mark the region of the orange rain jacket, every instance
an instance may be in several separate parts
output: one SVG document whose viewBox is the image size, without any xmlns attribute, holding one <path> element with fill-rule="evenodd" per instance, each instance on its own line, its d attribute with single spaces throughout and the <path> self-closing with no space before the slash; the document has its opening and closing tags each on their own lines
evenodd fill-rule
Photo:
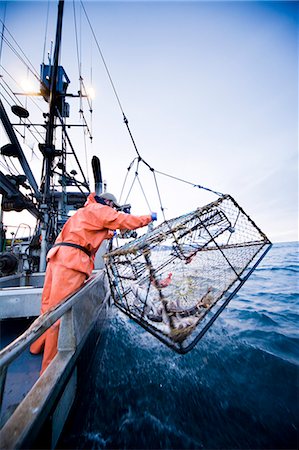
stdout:
<svg viewBox="0 0 299 450">
<path fill-rule="evenodd" d="M 59 246 L 54 247 L 47 253 L 47 267 L 42 297 L 41 313 L 45 312 L 62 301 L 66 297 L 82 286 L 84 282 L 91 274 L 94 267 L 94 256 L 103 241 L 112 238 L 115 229 L 126 229 L 133 230 L 149 224 L 152 220 L 151 215 L 136 216 L 119 212 L 108 206 L 97 203 L 92 192 L 88 198 L 83 208 L 81 208 L 66 222 L 55 243 L 63 242 L 74 243 L 86 248 L 92 254 L 91 258 L 81 250 L 73 247 Z M 45 370 L 57 352 L 57 344 L 59 325 L 58 321 L 30 346 L 30 351 L 35 354 L 40 353 L 44 346 L 44 354 L 41 373 Z"/>
<path fill-rule="evenodd" d="M 78 244 L 88 250 L 94 256 L 103 241 L 113 237 L 113 231 L 117 229 L 127 229 L 132 230 L 148 225 L 152 220 L 150 215 L 136 216 L 119 212 L 108 206 L 97 203 L 93 194 L 89 195 L 84 207 L 79 209 L 74 215 L 68 219 L 54 243 L 67 242 Z M 47 255 L 47 261 L 52 260 L 56 254 L 61 264 L 70 269 L 79 271 L 84 273 L 89 277 L 94 267 L 93 259 L 82 251 L 72 247 L 62 247 L 58 246 L 51 249 Z"/>
</svg>

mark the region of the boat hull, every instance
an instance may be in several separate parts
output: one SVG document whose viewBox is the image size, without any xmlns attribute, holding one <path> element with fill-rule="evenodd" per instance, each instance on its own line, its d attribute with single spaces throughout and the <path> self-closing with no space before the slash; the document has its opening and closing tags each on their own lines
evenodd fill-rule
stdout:
<svg viewBox="0 0 299 450">
<path fill-rule="evenodd" d="M 104 335 L 103 331 L 107 325 L 107 317 L 109 309 L 108 300 L 110 295 L 104 272 L 100 270 L 92 280 L 73 296 L 75 300 L 69 310 L 62 317 L 58 345 L 58 353 L 41 377 L 39 377 L 35 384 L 4 425 L 0 433 L 1 448 L 9 449 L 16 448 L 55 448 L 74 401 L 80 392 L 80 388 L 83 384 L 95 351 Z M 71 297 L 66 301 L 73 301 Z"/>
</svg>

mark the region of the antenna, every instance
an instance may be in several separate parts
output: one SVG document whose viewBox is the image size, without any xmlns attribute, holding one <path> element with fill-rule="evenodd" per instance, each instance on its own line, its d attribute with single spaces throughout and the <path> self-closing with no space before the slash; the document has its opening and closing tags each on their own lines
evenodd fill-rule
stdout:
<svg viewBox="0 0 299 450">
<path fill-rule="evenodd" d="M 103 185 L 102 178 L 100 161 L 98 157 L 97 156 L 93 156 L 92 161 L 92 166 L 95 183 L 95 192 L 97 196 L 103 192 Z"/>
</svg>

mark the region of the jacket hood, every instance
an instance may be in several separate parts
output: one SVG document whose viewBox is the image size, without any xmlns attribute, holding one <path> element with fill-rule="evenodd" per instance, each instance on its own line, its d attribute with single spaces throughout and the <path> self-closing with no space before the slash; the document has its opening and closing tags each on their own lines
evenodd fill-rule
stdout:
<svg viewBox="0 0 299 450">
<path fill-rule="evenodd" d="M 84 205 L 85 206 L 89 205 L 93 203 L 97 203 L 94 197 L 96 195 L 94 191 L 93 193 L 90 193 Z"/>
</svg>

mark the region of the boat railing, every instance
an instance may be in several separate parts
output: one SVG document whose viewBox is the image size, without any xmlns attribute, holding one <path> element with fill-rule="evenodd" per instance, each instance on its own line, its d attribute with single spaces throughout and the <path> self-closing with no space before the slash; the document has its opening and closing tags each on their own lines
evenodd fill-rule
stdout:
<svg viewBox="0 0 299 450">
<path fill-rule="evenodd" d="M 15 246 L 19 246 L 21 243 L 26 242 L 27 244 L 31 241 L 33 236 L 32 229 L 30 225 L 25 223 L 20 223 L 20 224 L 16 226 L 10 225 L 6 226 L 6 239 L 6 244 L 8 244 L 9 250 L 12 251 Z M 12 230 L 16 229 L 16 231 L 10 231 L 11 237 L 7 238 L 8 233 L 12 228 Z M 26 229 L 28 233 L 25 237 Z"/>
<path fill-rule="evenodd" d="M 22 412 L 21 404 L 25 402 L 30 395 L 36 385 L 43 386 L 43 401 L 46 402 L 47 397 L 46 392 L 55 381 L 51 381 L 51 377 L 57 379 L 65 377 L 65 367 L 76 351 L 77 345 L 81 345 L 89 325 L 91 321 L 91 317 L 83 313 L 87 297 L 93 304 L 100 303 L 104 307 L 107 305 L 110 294 L 106 277 L 105 272 L 101 270 L 87 280 L 84 286 L 71 295 L 64 299 L 61 303 L 57 305 L 38 317 L 24 333 L 0 352 L 0 388 L 1 400 L 0 405 L 2 405 L 3 396 L 8 368 L 30 345 L 58 320 L 61 319 L 58 343 L 58 353 L 49 366 L 39 378 L 31 390 L 17 408 L 14 415 Z M 30 411 L 34 410 L 32 405 L 39 401 L 36 397 L 33 401 L 31 397 L 30 404 L 31 406 Z M 2 429 L 3 431 L 13 417 L 11 416 Z M 26 421 L 30 423 L 30 418 L 26 417 Z M 24 426 L 24 417 L 22 417 L 23 423 Z M 15 419 L 13 423 L 18 423 Z"/>
<path fill-rule="evenodd" d="M 25 237 L 21 236 L 19 238 L 18 234 L 22 228 L 23 230 L 28 229 L 29 229 L 29 232 L 28 239 L 31 239 L 32 235 L 32 230 L 30 226 L 30 225 L 24 223 L 20 223 L 17 227 L 17 229 L 14 235 L 13 236 L 11 244 L 11 248 L 13 248 L 14 244 L 16 239 L 22 239 Z"/>
</svg>

